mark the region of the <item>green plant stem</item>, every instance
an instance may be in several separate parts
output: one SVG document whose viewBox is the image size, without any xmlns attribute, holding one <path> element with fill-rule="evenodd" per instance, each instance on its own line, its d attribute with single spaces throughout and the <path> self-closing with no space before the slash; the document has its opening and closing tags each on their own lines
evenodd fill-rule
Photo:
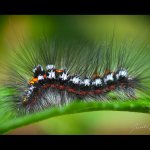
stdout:
<svg viewBox="0 0 150 150">
<path fill-rule="evenodd" d="M 148 100 L 138 100 L 136 101 L 130 101 L 120 102 L 116 101 L 110 102 L 83 102 L 73 103 L 66 106 L 60 107 L 62 108 L 53 108 L 49 109 L 36 113 L 13 119 L 7 121 L 3 123 L 0 123 L 0 134 L 3 134 L 7 132 L 16 128 L 20 127 L 33 123 L 46 119 L 57 116 L 59 116 L 67 114 L 72 114 L 77 113 L 94 111 L 105 110 L 125 111 L 138 112 L 146 113 L 150 113 L 150 101 Z"/>
</svg>

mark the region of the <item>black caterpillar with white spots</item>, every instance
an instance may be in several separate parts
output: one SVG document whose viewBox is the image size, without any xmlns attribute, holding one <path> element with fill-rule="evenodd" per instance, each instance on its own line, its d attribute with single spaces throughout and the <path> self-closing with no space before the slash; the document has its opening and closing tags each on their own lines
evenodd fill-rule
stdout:
<svg viewBox="0 0 150 150">
<path fill-rule="evenodd" d="M 79 41 L 67 42 L 48 41 L 44 40 L 34 47 L 28 48 L 22 48 L 22 50 L 15 50 L 10 56 L 14 56 L 10 64 L 7 68 L 8 72 L 8 78 L 2 82 L 4 86 L 15 90 L 16 91 L 7 97 L 7 101 L 13 101 L 12 107 L 19 112 L 17 114 L 23 114 L 35 112 L 42 110 L 46 108 L 57 107 L 67 104 L 73 101 L 95 101 L 104 102 L 108 100 L 113 100 L 114 98 L 118 100 L 136 100 L 138 91 L 144 94 L 149 94 L 149 70 L 150 66 L 147 65 L 150 57 L 142 49 L 137 49 L 132 52 L 131 49 L 137 48 L 134 44 L 129 46 L 123 43 L 120 44 L 119 47 L 111 43 L 107 44 L 105 43 L 99 44 L 93 44 L 85 42 L 83 43 Z M 112 96 L 108 93 L 113 93 L 113 96 Z"/>
</svg>

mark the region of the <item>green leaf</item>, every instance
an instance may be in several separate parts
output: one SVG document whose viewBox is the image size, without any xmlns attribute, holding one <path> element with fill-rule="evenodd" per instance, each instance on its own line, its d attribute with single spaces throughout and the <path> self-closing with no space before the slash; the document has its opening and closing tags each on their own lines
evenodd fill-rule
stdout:
<svg viewBox="0 0 150 150">
<path fill-rule="evenodd" d="M 150 113 L 150 103 L 149 99 L 140 99 L 142 100 L 130 101 L 118 101 L 112 100 L 114 101 L 100 102 L 78 102 L 63 106 L 59 108 L 55 108 L 47 109 L 43 111 L 28 115 L 21 117 L 10 119 L 4 122 L 0 122 L 0 134 L 3 134 L 7 132 L 16 128 L 20 127 L 33 123 L 46 119 L 57 116 L 69 114 L 73 114 L 77 113 L 94 111 L 105 110 L 111 110 L 124 111 L 139 112 L 146 113 Z"/>
</svg>

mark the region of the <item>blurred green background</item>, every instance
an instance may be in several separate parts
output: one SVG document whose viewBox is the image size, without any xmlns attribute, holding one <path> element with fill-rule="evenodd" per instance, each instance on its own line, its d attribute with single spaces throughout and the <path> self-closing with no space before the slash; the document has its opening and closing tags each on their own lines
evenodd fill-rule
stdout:
<svg viewBox="0 0 150 150">
<path fill-rule="evenodd" d="M 23 42 L 29 42 L 33 39 L 37 39 L 45 35 L 50 38 L 56 35 L 67 40 L 71 38 L 81 38 L 91 40 L 105 40 L 115 32 L 115 36 L 118 40 L 129 39 L 141 39 L 150 44 L 150 16 L 144 15 L 15 15 L 6 15 L 0 16 L 0 62 L 4 62 L 7 58 L 7 54 L 12 50 L 12 48 L 18 45 L 18 41 L 23 40 Z M 30 125 L 17 129 L 8 134 L 150 134 L 150 115 L 148 114 L 128 112 L 110 111 L 100 111 L 98 112 L 93 112 L 62 116 L 49 119 Z"/>
</svg>

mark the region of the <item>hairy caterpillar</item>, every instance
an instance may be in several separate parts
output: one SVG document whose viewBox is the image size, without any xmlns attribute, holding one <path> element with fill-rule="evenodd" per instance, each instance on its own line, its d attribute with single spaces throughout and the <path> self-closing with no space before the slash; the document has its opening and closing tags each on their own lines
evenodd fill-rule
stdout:
<svg viewBox="0 0 150 150">
<path fill-rule="evenodd" d="M 138 90 L 143 94 L 149 95 L 149 80 L 150 79 L 149 70 L 150 66 L 148 64 L 149 56 L 142 47 L 137 47 L 133 42 L 130 46 L 123 42 L 118 45 L 112 40 L 111 42 L 99 42 L 95 43 L 76 40 L 74 41 L 49 40 L 45 38 L 35 45 L 27 47 L 21 45 L 21 49 L 16 49 L 11 53 L 9 61 L 7 64 L 1 65 L 3 70 L 7 70 L 7 75 L 2 71 L 0 72 L 6 76 L 1 82 L 3 86 L 9 89 L 13 89 L 13 92 L 9 95 L 3 97 L 3 102 L 9 102 L 12 110 L 17 112 L 17 115 L 26 114 L 40 111 L 46 108 L 56 107 L 71 103 L 71 102 L 76 100 L 88 102 L 89 101 L 96 101 L 103 102 L 114 99 L 121 100 L 131 99 L 132 100 L 136 100 Z M 136 49 L 136 52 L 131 50 Z"/>
</svg>

